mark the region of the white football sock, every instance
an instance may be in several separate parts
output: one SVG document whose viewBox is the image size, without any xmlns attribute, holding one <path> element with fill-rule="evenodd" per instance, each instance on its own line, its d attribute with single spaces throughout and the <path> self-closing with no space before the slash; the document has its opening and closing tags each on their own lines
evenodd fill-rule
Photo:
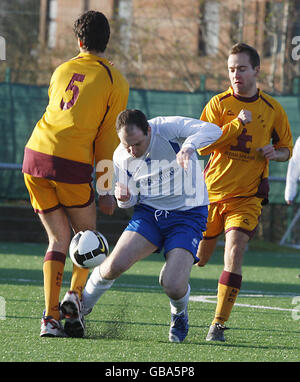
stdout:
<svg viewBox="0 0 300 382">
<path fill-rule="evenodd" d="M 101 277 L 99 270 L 99 267 L 96 267 L 91 274 L 87 282 L 83 292 L 82 298 L 84 310 L 84 314 L 88 314 L 92 309 L 104 292 L 108 290 L 113 284 L 115 280 L 107 280 Z"/>
<path fill-rule="evenodd" d="M 170 301 L 171 313 L 174 314 L 178 315 L 185 311 L 186 308 L 188 304 L 190 292 L 191 289 L 189 284 L 188 286 L 188 289 L 186 294 L 181 298 L 177 300 L 171 299 L 170 297 Z"/>
</svg>

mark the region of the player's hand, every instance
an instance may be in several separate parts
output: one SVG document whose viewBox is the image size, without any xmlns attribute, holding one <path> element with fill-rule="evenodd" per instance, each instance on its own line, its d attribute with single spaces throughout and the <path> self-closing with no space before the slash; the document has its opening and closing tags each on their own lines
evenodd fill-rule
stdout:
<svg viewBox="0 0 300 382">
<path fill-rule="evenodd" d="M 100 195 L 98 201 L 98 205 L 101 212 L 107 215 L 111 215 L 114 213 L 116 206 L 116 202 L 113 196 L 111 195 Z"/>
<path fill-rule="evenodd" d="M 177 153 L 176 158 L 178 164 L 187 171 L 190 158 L 195 151 L 193 148 L 189 147 L 182 147 L 182 149 Z"/>
<path fill-rule="evenodd" d="M 115 195 L 116 199 L 122 202 L 126 202 L 130 199 L 131 195 L 127 186 L 118 182 L 117 182 L 115 186 Z"/>
<path fill-rule="evenodd" d="M 249 123 L 252 122 L 252 115 L 251 111 L 250 111 L 243 109 L 242 109 L 237 117 L 244 125 Z"/>
<path fill-rule="evenodd" d="M 287 205 L 292 205 L 293 203 L 293 201 L 291 200 L 286 200 Z"/>
<path fill-rule="evenodd" d="M 265 146 L 257 149 L 258 152 L 265 158 L 269 160 L 276 160 L 277 158 L 276 154 L 276 150 L 275 150 L 273 145 L 271 144 L 269 144 Z"/>
</svg>

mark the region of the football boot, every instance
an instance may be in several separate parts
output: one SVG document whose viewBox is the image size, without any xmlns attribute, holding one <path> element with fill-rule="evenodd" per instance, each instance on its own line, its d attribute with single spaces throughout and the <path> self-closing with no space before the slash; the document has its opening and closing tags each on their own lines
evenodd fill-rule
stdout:
<svg viewBox="0 0 300 382">
<path fill-rule="evenodd" d="M 61 322 L 57 320 L 56 320 L 51 316 L 45 316 L 44 313 L 41 322 L 41 328 L 40 337 L 64 337 L 66 336 Z"/>
<path fill-rule="evenodd" d="M 228 328 L 218 322 L 210 326 L 206 339 L 206 341 L 219 341 L 224 342 L 225 340 L 224 331 L 230 328 Z"/>
<path fill-rule="evenodd" d="M 85 323 L 84 316 L 82 312 L 82 304 L 79 298 L 77 293 L 72 291 L 68 291 L 64 297 L 60 305 L 60 309 L 65 319 L 64 332 L 70 337 L 83 338 L 85 331 Z"/>
<path fill-rule="evenodd" d="M 186 337 L 188 333 L 189 327 L 187 310 L 186 310 L 180 314 L 171 314 L 171 323 L 169 333 L 169 341 L 172 342 L 182 342 Z"/>
</svg>

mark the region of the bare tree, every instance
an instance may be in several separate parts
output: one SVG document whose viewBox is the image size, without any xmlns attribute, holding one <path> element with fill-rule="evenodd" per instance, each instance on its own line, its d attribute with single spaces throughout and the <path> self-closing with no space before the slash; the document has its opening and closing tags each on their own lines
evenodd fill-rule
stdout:
<svg viewBox="0 0 300 382">
<path fill-rule="evenodd" d="M 199 89 L 201 76 L 208 76 L 216 81 L 219 77 L 216 71 L 212 71 L 212 62 L 217 64 L 222 61 L 223 68 L 229 45 L 223 41 L 223 37 L 216 28 L 221 22 L 220 17 L 223 5 L 219 1 L 207 2 L 203 0 L 194 0 L 187 2 L 177 2 L 181 9 L 177 8 L 175 3 L 164 0 L 159 0 L 148 9 L 151 14 L 147 14 L 147 1 L 139 2 L 140 6 L 129 12 L 124 18 L 125 12 L 121 12 L 119 8 L 115 9 L 115 16 L 112 24 L 113 30 L 109 51 L 115 62 L 122 63 L 123 70 L 130 80 L 132 86 L 137 87 L 174 90 L 184 90 L 193 92 Z M 199 44 L 199 35 L 203 30 L 203 42 L 206 47 L 206 51 L 202 53 Z M 118 0 L 116 5 L 120 7 L 122 0 Z M 123 0 L 128 6 L 129 0 Z"/>
<path fill-rule="evenodd" d="M 0 66 L 2 71 L 9 67 L 11 70 L 12 80 L 15 82 L 35 82 L 37 71 L 37 62 L 36 58 L 38 53 L 38 35 L 39 13 L 39 2 L 32 0 L 17 0 L 13 1 L 5 0 L 1 0 L 0 19 L 0 34 L 6 39 L 6 60 L 5 65 Z"/>
<path fill-rule="evenodd" d="M 194 92 L 204 88 L 203 83 L 212 90 L 219 90 L 228 85 L 227 69 L 226 65 L 229 48 L 236 42 L 244 41 L 253 44 L 266 42 L 261 50 L 264 62 L 260 79 L 265 89 L 274 92 L 291 90 L 292 74 L 297 72 L 297 64 L 289 58 L 289 40 L 291 36 L 291 25 L 296 19 L 295 5 L 300 0 L 283 0 L 264 2 L 254 2 L 250 0 L 237 0 L 229 2 L 218 0 L 158 0 L 154 2 L 147 0 L 112 0 L 111 39 L 108 46 L 107 55 L 128 78 L 132 87 L 163 90 L 182 90 Z M 74 55 L 72 27 L 69 18 L 64 28 L 63 38 L 59 40 L 59 45 L 48 46 L 42 38 L 39 29 L 46 31 L 48 28 L 40 28 L 40 20 L 49 21 L 46 16 L 40 15 L 39 5 L 47 0 L 0 0 L 0 35 L 5 37 L 7 45 L 7 62 L 0 66 L 0 75 L 8 65 L 12 70 L 12 80 L 21 82 L 47 84 L 54 69 L 58 64 Z M 84 7 L 77 12 L 89 9 L 92 2 L 87 0 L 80 3 Z"/>
<path fill-rule="evenodd" d="M 288 78 L 285 73 L 286 73 L 286 54 L 288 26 L 288 22 L 290 14 L 290 2 L 291 1 L 287 0 L 284 3 L 283 11 L 282 24 L 282 37 L 281 46 L 279 54 L 280 58 L 280 88 L 282 93 L 285 93 L 288 82 Z"/>
</svg>

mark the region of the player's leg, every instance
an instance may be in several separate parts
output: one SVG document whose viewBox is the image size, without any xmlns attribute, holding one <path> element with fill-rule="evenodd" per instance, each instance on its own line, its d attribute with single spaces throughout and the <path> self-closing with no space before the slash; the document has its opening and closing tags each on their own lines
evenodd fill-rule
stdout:
<svg viewBox="0 0 300 382">
<path fill-rule="evenodd" d="M 24 181 L 29 193 L 32 206 L 36 213 L 38 213 L 41 221 L 46 231 L 48 238 L 48 247 L 45 256 L 43 266 L 44 283 L 45 305 L 45 310 L 42 321 L 41 330 L 41 336 L 60 336 L 64 334 L 60 322 L 59 301 L 59 297 L 64 269 L 65 261 L 70 239 L 70 228 L 68 219 L 60 205 L 53 182 L 42 178 L 37 178 L 24 173 Z"/>
<path fill-rule="evenodd" d="M 96 207 L 94 199 L 94 192 L 90 184 L 66 184 L 57 182 L 57 186 L 56 189 L 59 200 L 64 206 L 74 233 L 87 230 L 96 230 Z M 64 329 L 67 335 L 71 337 L 83 337 L 85 329 L 84 315 L 82 309 L 82 292 L 87 280 L 89 272 L 89 269 L 80 268 L 73 264 L 73 268 L 70 289 L 65 295 L 61 303 L 60 309 L 65 318 L 65 322 Z"/>
<path fill-rule="evenodd" d="M 225 233 L 225 238 L 224 261 L 224 271 L 236 274 L 242 276 L 242 270 L 243 256 L 248 243 L 250 238 L 248 234 L 238 230 L 231 230 Z"/>
<path fill-rule="evenodd" d="M 169 333 L 169 340 L 172 342 L 182 342 L 188 334 L 189 325 L 188 322 L 188 303 L 190 291 L 189 280 L 192 266 L 199 260 L 196 256 L 199 243 L 202 238 L 203 232 L 206 228 L 207 216 L 207 206 L 202 207 L 198 207 L 185 211 L 172 211 L 167 214 L 161 214 L 158 221 L 165 238 L 164 243 L 166 262 L 161 271 L 159 281 L 170 300 L 171 314 L 171 323 Z"/>
<path fill-rule="evenodd" d="M 256 197 L 243 200 L 236 200 L 228 203 L 226 212 L 225 223 L 225 239 L 224 262 L 224 268 L 221 274 L 218 284 L 218 300 L 214 318 L 207 337 L 207 340 L 225 341 L 224 335 L 225 323 L 229 318 L 242 284 L 242 267 L 243 257 L 248 241 L 253 235 L 257 226 L 261 208 L 260 200 Z"/>
<path fill-rule="evenodd" d="M 69 218 L 70 224 L 75 234 L 80 231 L 89 230 L 96 230 L 96 207 L 94 197 L 94 191 L 91 185 L 87 183 L 81 184 L 69 184 L 60 182 L 56 182 L 56 193 L 61 205 L 65 208 L 65 211 Z M 73 264 L 73 268 L 70 291 L 78 293 L 77 294 L 80 300 L 81 299 L 81 295 L 88 276 L 89 270 L 80 268 Z"/>
<path fill-rule="evenodd" d="M 163 267 L 160 274 L 160 283 L 168 296 L 170 301 L 171 315 L 171 322 L 169 334 L 169 340 L 172 342 L 182 342 L 188 334 L 189 325 L 188 322 L 188 304 L 190 292 L 189 280 L 191 269 L 194 263 L 194 258 L 190 252 L 182 248 L 176 248 L 166 253 L 166 262 Z"/>
<path fill-rule="evenodd" d="M 243 255 L 249 239 L 248 235 L 242 232 L 235 230 L 233 230 L 226 233 L 224 260 L 224 269 L 221 275 L 218 283 L 217 306 L 215 311 L 215 315 L 206 339 L 209 341 L 214 340 L 225 341 L 224 333 L 225 327 L 225 323 L 229 318 L 241 287 L 242 279 L 242 267 Z"/>
<path fill-rule="evenodd" d="M 196 263 L 197 266 L 201 267 L 205 266 L 213 254 L 217 243 L 218 237 L 223 231 L 224 227 L 224 223 L 222 218 L 220 214 L 220 206 L 218 203 L 214 203 L 208 206 L 208 215 L 207 219 L 206 230 L 203 234 L 203 240 L 200 242 L 197 253 L 197 257 L 199 258 L 199 262 Z"/>
<path fill-rule="evenodd" d="M 46 337 L 51 336 L 58 337 L 65 336 L 64 330 L 60 320 L 59 300 L 63 276 L 66 256 L 70 239 L 70 227 L 66 216 L 63 209 L 61 208 L 46 214 L 39 214 L 40 218 L 48 236 L 49 244 L 44 260 L 43 266 L 44 286 L 45 309 L 41 323 L 41 330 L 40 337 Z"/>
<path fill-rule="evenodd" d="M 218 322 L 222 325 L 228 320 L 232 309 L 241 287 L 242 279 L 242 267 L 243 255 L 249 239 L 248 235 L 242 232 L 235 230 L 233 230 L 226 233 L 225 249 L 224 256 L 224 269 L 220 277 L 218 285 L 218 302 L 213 323 L 214 324 Z"/>
<path fill-rule="evenodd" d="M 75 235 L 78 232 L 88 230 L 96 230 L 96 207 L 95 202 L 93 202 L 86 207 L 78 208 L 70 208 L 66 209 Z M 80 268 L 73 264 L 73 269 L 71 281 L 70 290 L 76 292 L 78 295 L 79 299 L 81 299 L 82 292 L 88 277 L 89 269 Z"/>
<path fill-rule="evenodd" d="M 152 243 L 139 233 L 127 230 L 125 230 L 119 239 L 116 245 L 111 253 L 100 266 L 95 268 L 89 278 L 83 293 L 83 302 L 86 313 L 89 313 L 102 295 L 106 291 L 112 286 L 116 278 L 117 278 L 124 272 L 130 268 L 136 262 L 148 256 L 157 249 L 157 246 Z"/>
<path fill-rule="evenodd" d="M 160 278 L 160 283 L 166 293 L 170 299 L 176 300 L 180 299 L 187 293 L 188 289 L 189 280 L 191 269 L 194 263 L 194 258 L 190 252 L 182 248 L 175 248 L 166 254 L 166 262 L 163 267 L 161 271 Z M 183 309 L 178 312 L 180 312 L 185 309 Z"/>
<path fill-rule="evenodd" d="M 112 252 L 103 263 L 102 263 L 99 268 L 101 276 L 106 279 L 113 280 L 119 277 L 123 273 L 129 269 L 133 264 L 142 259 L 148 256 L 156 250 L 157 246 L 152 243 L 142 235 L 136 232 L 130 231 L 125 231 L 121 236 Z"/>
<path fill-rule="evenodd" d="M 39 214 L 40 219 L 47 233 L 49 243 L 45 257 L 43 266 L 44 282 L 45 304 L 45 316 L 51 316 L 58 321 L 60 317 L 59 306 L 59 298 L 61 287 L 64 270 L 65 260 L 69 245 L 71 232 L 68 219 L 63 209 L 61 208 L 46 214 Z"/>
</svg>

